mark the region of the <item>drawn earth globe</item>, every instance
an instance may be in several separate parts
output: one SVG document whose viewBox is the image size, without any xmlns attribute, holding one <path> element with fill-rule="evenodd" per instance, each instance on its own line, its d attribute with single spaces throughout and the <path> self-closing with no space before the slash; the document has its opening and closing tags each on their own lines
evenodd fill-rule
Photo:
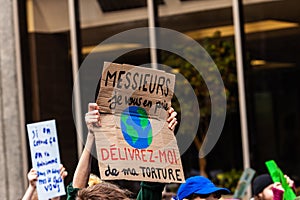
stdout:
<svg viewBox="0 0 300 200">
<path fill-rule="evenodd" d="M 143 149 L 149 147 L 152 142 L 152 129 L 150 121 L 149 121 L 147 112 L 143 108 L 136 106 L 128 106 L 121 114 L 121 128 L 125 141 L 131 146 L 138 149 Z"/>
</svg>

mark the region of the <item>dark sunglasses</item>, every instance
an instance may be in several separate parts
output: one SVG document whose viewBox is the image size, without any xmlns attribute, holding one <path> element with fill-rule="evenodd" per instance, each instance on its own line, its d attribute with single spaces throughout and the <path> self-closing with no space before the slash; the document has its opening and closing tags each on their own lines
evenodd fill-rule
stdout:
<svg viewBox="0 0 300 200">
<path fill-rule="evenodd" d="M 213 198 L 220 199 L 222 195 L 221 193 L 217 192 L 213 193 L 205 194 L 193 194 L 187 198 L 190 200 L 192 200 L 198 197 L 202 199 L 208 198 L 211 194 L 213 197 Z"/>
</svg>

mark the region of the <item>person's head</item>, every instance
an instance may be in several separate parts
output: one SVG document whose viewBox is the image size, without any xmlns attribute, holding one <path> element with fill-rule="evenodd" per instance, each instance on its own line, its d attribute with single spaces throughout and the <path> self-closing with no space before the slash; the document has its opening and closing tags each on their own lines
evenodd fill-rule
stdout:
<svg viewBox="0 0 300 200">
<path fill-rule="evenodd" d="M 78 191 L 77 195 L 76 200 L 97 200 L 101 199 L 110 200 L 114 200 L 118 199 L 123 200 L 127 200 L 131 199 L 129 197 L 131 194 L 131 192 L 127 190 L 124 190 L 113 184 L 107 182 L 103 182 L 86 188 L 84 188 Z"/>
<path fill-rule="evenodd" d="M 273 192 L 272 190 L 273 186 L 273 182 L 271 176 L 268 174 L 263 174 L 258 176 L 253 180 L 252 187 L 254 198 L 257 200 L 273 200 Z"/>
<path fill-rule="evenodd" d="M 180 200 L 186 199 L 191 200 L 211 200 L 220 199 L 222 194 L 226 194 L 230 193 L 229 189 L 216 187 L 210 180 L 202 176 L 194 176 L 189 178 L 187 178 L 185 183 L 181 184 L 178 190 L 177 194 L 177 198 Z"/>
</svg>

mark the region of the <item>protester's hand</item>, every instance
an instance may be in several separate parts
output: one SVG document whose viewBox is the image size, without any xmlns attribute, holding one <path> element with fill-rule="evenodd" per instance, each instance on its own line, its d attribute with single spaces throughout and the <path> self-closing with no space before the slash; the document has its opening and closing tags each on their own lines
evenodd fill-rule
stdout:
<svg viewBox="0 0 300 200">
<path fill-rule="evenodd" d="M 68 174 L 68 173 L 65 168 L 61 163 L 59 167 L 60 171 L 60 176 L 62 179 L 63 181 L 65 178 Z"/>
<path fill-rule="evenodd" d="M 178 121 L 177 123 L 177 117 L 176 119 L 177 113 L 171 106 L 168 110 L 169 117 L 168 117 L 167 121 L 169 124 L 168 123 L 168 128 L 171 128 L 169 129 L 174 130 L 176 125 L 177 125 Z"/>
<path fill-rule="evenodd" d="M 88 106 L 88 111 L 85 115 L 85 121 L 87 126 L 89 130 L 94 126 L 98 126 L 97 127 L 101 126 L 100 119 L 100 115 L 99 110 L 98 112 L 99 106 L 95 103 L 89 103 Z"/>
<path fill-rule="evenodd" d="M 27 175 L 30 186 L 35 187 L 36 187 L 36 183 L 38 178 L 38 175 L 36 170 L 32 168 L 28 173 L 28 175 Z"/>
<path fill-rule="evenodd" d="M 286 175 L 284 175 L 284 177 L 286 180 L 289 186 L 289 187 L 293 188 L 295 185 L 294 181 L 288 176 Z"/>
<path fill-rule="evenodd" d="M 277 190 L 284 191 L 284 190 L 280 182 L 276 182 L 273 184 L 272 191 L 273 189 Z"/>
<path fill-rule="evenodd" d="M 279 200 L 280 198 L 280 200 L 283 199 L 284 190 L 280 182 L 275 182 L 273 185 L 272 190 L 273 194 L 273 198 L 271 199 L 275 199 L 273 200 L 277 199 Z"/>
</svg>

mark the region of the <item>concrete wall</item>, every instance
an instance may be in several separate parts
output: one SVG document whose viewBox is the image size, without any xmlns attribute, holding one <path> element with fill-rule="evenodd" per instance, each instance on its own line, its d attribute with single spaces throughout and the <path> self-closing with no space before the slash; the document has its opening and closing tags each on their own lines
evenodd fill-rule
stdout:
<svg viewBox="0 0 300 200">
<path fill-rule="evenodd" d="M 24 145 L 24 132 L 25 126 L 20 118 L 23 114 L 20 108 L 22 108 L 21 103 L 23 102 L 19 100 L 20 90 L 19 74 L 17 57 L 18 53 L 16 38 L 14 15 L 15 8 L 14 7 L 14 0 L 0 0 L 0 78 L 0 199 L 7 200 L 14 200 L 19 199 L 23 196 L 26 179 L 23 174 L 26 174 L 23 163 L 24 162 L 23 157 L 24 150 L 22 150 L 22 141 Z"/>
</svg>

